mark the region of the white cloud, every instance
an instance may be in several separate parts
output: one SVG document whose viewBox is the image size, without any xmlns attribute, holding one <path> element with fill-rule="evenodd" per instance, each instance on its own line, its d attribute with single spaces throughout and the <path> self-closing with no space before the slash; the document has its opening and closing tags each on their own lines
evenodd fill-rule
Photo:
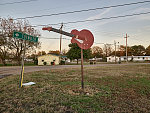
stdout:
<svg viewBox="0 0 150 113">
<path fill-rule="evenodd" d="M 137 13 L 138 12 L 139 13 L 143 12 L 147 12 L 150 11 L 150 8 L 140 8 L 136 9 L 133 11 Z"/>
<path fill-rule="evenodd" d="M 101 17 L 109 12 L 110 12 L 111 8 L 107 9 L 101 13 L 94 16 L 92 16 L 86 19 L 86 20 L 90 20 L 97 19 L 101 18 Z"/>
<path fill-rule="evenodd" d="M 144 15 L 137 16 L 133 16 L 132 19 L 133 20 L 129 19 L 132 21 L 138 20 L 136 21 L 143 20 L 150 20 L 150 14 L 142 14 Z M 150 8 L 139 8 L 132 11 L 134 13 L 143 13 L 150 12 Z"/>
</svg>

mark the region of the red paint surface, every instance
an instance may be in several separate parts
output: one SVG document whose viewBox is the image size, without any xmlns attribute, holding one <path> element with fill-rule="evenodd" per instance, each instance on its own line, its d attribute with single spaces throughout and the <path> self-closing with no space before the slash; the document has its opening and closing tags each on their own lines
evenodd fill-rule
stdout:
<svg viewBox="0 0 150 113">
<path fill-rule="evenodd" d="M 71 33 L 72 34 L 76 35 L 74 36 L 76 37 L 72 37 L 71 43 L 77 43 L 78 46 L 82 49 L 88 49 L 92 46 L 94 41 L 94 37 L 92 33 L 88 30 L 84 30 L 86 29 L 80 31 L 76 30 L 72 30 Z M 82 42 L 77 41 L 79 40 L 82 40 Z"/>
</svg>

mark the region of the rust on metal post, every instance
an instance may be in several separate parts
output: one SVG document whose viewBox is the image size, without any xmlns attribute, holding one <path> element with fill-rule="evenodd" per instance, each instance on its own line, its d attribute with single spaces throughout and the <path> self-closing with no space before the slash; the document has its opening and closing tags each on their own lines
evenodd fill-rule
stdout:
<svg viewBox="0 0 150 113">
<path fill-rule="evenodd" d="M 62 55 L 61 51 L 62 41 L 62 30 L 63 24 L 62 22 L 60 29 L 60 51 L 59 58 L 59 62 L 61 65 L 61 62 L 62 58 L 61 60 Z"/>
<path fill-rule="evenodd" d="M 82 78 L 81 76 L 82 80 L 81 81 L 82 89 L 84 92 L 84 82 L 83 69 L 83 49 L 81 49 L 81 74 Z"/>
</svg>

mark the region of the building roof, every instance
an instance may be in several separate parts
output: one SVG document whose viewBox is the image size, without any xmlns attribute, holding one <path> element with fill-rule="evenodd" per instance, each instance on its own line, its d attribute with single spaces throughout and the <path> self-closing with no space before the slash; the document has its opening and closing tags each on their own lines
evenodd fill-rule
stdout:
<svg viewBox="0 0 150 113">
<path fill-rule="evenodd" d="M 57 56 L 59 57 L 59 54 L 49 53 L 44 55 L 38 56 L 38 57 L 50 55 Z M 67 58 L 67 56 L 66 56 L 62 56 L 60 57 Z"/>
<path fill-rule="evenodd" d="M 111 57 L 115 57 L 114 55 L 110 55 L 112 56 L 109 56 L 106 58 Z M 116 56 L 116 58 L 117 57 L 119 56 Z"/>
</svg>

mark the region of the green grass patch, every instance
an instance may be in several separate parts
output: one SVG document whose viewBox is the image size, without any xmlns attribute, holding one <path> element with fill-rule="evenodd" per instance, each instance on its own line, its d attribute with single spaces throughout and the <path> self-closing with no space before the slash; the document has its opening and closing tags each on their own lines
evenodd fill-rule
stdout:
<svg viewBox="0 0 150 113">
<path fill-rule="evenodd" d="M 123 66 L 116 66 L 94 67 L 88 67 L 84 68 L 84 84 L 85 88 L 83 93 L 81 87 L 81 73 L 79 68 L 75 69 L 58 69 L 46 71 L 37 72 L 29 73 L 24 75 L 24 83 L 29 82 L 34 82 L 37 84 L 30 86 L 24 86 L 19 90 L 19 75 L 11 76 L 5 77 L 7 78 L 0 79 L 0 112 L 24 112 L 37 113 L 42 112 L 46 113 L 55 112 L 59 112 L 63 113 L 68 112 L 86 113 L 105 112 L 149 112 L 150 110 L 150 65 L 125 65 Z"/>
</svg>

